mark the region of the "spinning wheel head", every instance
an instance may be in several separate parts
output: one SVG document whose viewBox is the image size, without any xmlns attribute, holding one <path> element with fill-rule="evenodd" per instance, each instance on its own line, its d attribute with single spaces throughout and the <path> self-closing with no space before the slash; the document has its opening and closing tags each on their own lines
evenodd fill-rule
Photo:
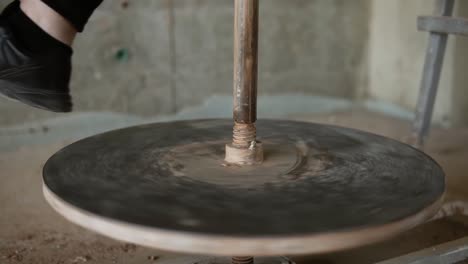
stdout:
<svg viewBox="0 0 468 264">
<path fill-rule="evenodd" d="M 111 237 L 165 250 L 222 255 L 270 255 L 316 253 L 347 248 L 380 240 L 396 234 L 423 222 L 436 212 L 443 196 L 445 186 L 443 172 L 435 162 L 423 153 L 404 144 L 379 136 L 344 128 L 307 123 L 286 121 L 262 121 L 257 124 L 264 147 L 265 160 L 261 165 L 241 167 L 224 163 L 224 144 L 230 140 L 231 122 L 227 120 L 198 120 L 145 125 L 110 132 L 82 140 L 63 149 L 49 160 L 44 169 L 44 189 L 48 200 L 57 210 L 71 221 Z"/>
</svg>

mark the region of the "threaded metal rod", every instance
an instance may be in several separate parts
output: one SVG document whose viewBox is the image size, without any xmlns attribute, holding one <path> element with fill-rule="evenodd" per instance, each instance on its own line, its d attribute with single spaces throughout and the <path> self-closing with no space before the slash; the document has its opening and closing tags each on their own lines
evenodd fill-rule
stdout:
<svg viewBox="0 0 468 264">
<path fill-rule="evenodd" d="M 253 264 L 254 262 L 254 258 L 249 256 L 244 256 L 242 257 L 232 257 L 232 264 Z"/>
<path fill-rule="evenodd" d="M 254 124 L 246 124 L 236 123 L 234 124 L 233 133 L 233 140 L 232 144 L 234 147 L 241 148 L 248 148 L 251 146 L 252 142 L 255 142 L 256 138 L 256 128 Z"/>
</svg>

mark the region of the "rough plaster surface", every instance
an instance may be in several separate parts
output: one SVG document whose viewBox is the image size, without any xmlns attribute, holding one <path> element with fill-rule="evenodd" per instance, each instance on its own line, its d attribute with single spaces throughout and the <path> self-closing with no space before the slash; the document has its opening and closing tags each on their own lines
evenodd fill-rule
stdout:
<svg viewBox="0 0 468 264">
<path fill-rule="evenodd" d="M 369 73 L 368 84 L 365 97 L 394 103 L 411 110 L 415 109 L 429 34 L 425 32 L 417 32 L 416 19 L 419 15 L 432 15 L 435 1 L 419 0 L 410 1 L 400 0 L 391 1 L 381 0 L 372 0 L 371 5 L 371 13 L 368 56 Z M 463 38 L 450 36 L 447 45 L 441 78 L 433 118 L 435 122 L 441 122 L 454 125 L 465 124 L 468 120 L 466 113 L 468 109 L 467 82 L 465 70 L 467 62 L 468 50 L 467 40 Z M 468 17 L 468 3 L 464 1 L 456 1 L 454 15 Z"/>
<path fill-rule="evenodd" d="M 77 112 L 114 112 L 142 117 L 172 114 L 203 104 L 207 97 L 218 94 L 227 95 L 231 93 L 232 71 L 232 40 L 233 6 L 231 0 L 148 0 L 114 1 L 106 0 L 93 16 L 84 33 L 79 36 L 75 43 L 74 68 L 71 86 Z M 356 1 L 336 0 L 270 0 L 261 2 L 259 81 L 259 96 L 290 93 L 329 96 L 340 98 L 391 102 L 413 112 L 416 103 L 428 34 L 416 31 L 416 16 L 423 14 L 432 14 L 434 1 L 420 0 L 409 1 L 363 0 Z M 463 72 L 467 65 L 468 40 L 450 36 L 433 120 L 447 124 L 464 124 L 468 122 L 468 110 L 467 75 Z M 0 126 L 8 126 L 34 120 L 62 116 L 32 109 L 23 105 L 1 99 L 0 104 Z M 455 15 L 468 17 L 468 2 L 457 0 Z M 5 5 L 11 0 L 0 0 L 0 7 Z M 125 8 L 122 2 L 129 2 Z"/>
<path fill-rule="evenodd" d="M 417 99 L 428 36 L 428 33 L 417 32 L 416 25 L 416 16 L 423 14 L 432 14 L 433 6 L 431 1 L 422 0 L 410 1 L 396 1 L 374 0 L 372 4 L 372 16 L 369 43 L 369 77 L 368 96 L 399 104 L 409 109 L 414 109 Z M 446 88 L 452 86 L 452 79 L 449 74 L 452 46 L 449 42 L 445 66 L 442 76 L 440 86 L 443 91 L 438 94 L 436 105 L 435 120 L 447 118 L 450 113 L 450 104 L 451 90 Z"/>
<path fill-rule="evenodd" d="M 130 0 L 127 8 L 122 7 L 123 0 L 106 0 L 93 16 L 84 33 L 78 37 L 74 46 L 72 89 L 76 111 L 113 112 L 142 116 L 155 116 L 177 112 L 187 107 L 201 104 L 205 98 L 214 94 L 232 94 L 232 58 L 233 4 L 231 0 Z M 365 40 L 367 35 L 368 1 L 322 0 L 270 0 L 261 2 L 259 81 L 259 95 L 294 93 L 351 98 L 357 86 L 361 85 L 361 70 L 365 52 Z M 0 100 L 0 126 L 15 124 L 40 118 L 56 117 L 57 115 L 32 109 L 17 103 Z M 10 0 L 0 0 L 2 6 Z"/>
<path fill-rule="evenodd" d="M 453 68 L 452 72 L 454 85 L 452 89 L 451 115 L 454 124 L 468 124 L 468 76 L 465 71 L 468 67 L 468 39 L 465 37 L 452 37 L 451 39 L 454 43 L 455 54 L 453 60 Z M 456 15 L 462 17 L 468 17 L 468 1 L 457 1 L 457 5 Z"/>
</svg>

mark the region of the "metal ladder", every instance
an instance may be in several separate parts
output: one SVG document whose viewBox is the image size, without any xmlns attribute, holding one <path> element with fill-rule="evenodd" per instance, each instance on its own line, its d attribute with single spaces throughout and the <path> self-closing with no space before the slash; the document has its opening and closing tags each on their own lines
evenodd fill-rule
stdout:
<svg viewBox="0 0 468 264">
<path fill-rule="evenodd" d="M 425 141 L 429 133 L 432 115 L 443 63 L 446 45 L 449 34 L 468 36 L 468 19 L 452 17 L 455 0 L 438 0 L 436 4 L 434 15 L 430 16 L 419 16 L 417 22 L 418 30 L 430 32 L 428 46 L 426 52 L 424 65 L 415 115 L 412 132 L 412 143 L 417 147 L 423 147 Z"/>
</svg>

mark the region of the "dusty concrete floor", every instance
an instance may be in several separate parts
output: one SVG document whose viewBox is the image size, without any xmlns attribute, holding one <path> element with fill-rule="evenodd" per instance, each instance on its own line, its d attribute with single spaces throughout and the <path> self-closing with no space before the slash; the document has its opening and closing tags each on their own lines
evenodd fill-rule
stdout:
<svg viewBox="0 0 468 264">
<path fill-rule="evenodd" d="M 73 263 L 174 263 L 179 256 L 112 240 L 99 236 L 67 222 L 52 210 L 43 199 L 41 189 L 41 170 L 44 163 L 53 153 L 71 142 L 68 140 L 61 140 L 53 143 L 49 142 L 0 151 L 1 182 L 0 187 L 0 264 L 15 263 L 64 264 Z M 396 256 L 468 235 L 468 221 L 463 217 L 451 217 L 427 223 L 394 239 L 379 244 L 344 252 L 321 256 L 293 258 L 301 263 L 369 263 Z M 448 177 L 447 181 L 449 190 L 448 200 L 460 200 L 468 196 L 468 129 L 434 129 L 426 149 L 444 168 Z M 407 136 L 409 129 L 408 122 L 381 115 L 363 111 L 348 111 L 332 114 L 296 115 L 294 119 L 326 123 L 332 123 L 374 132 L 401 140 Z M 50 133 L 54 131 L 45 130 L 40 133 Z"/>
</svg>

